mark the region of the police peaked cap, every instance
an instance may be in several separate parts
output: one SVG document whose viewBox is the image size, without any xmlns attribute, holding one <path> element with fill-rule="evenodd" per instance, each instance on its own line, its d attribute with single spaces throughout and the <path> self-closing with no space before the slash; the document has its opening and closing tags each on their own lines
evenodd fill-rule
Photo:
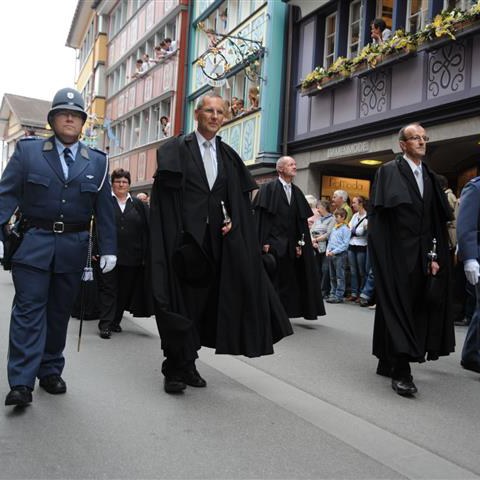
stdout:
<svg viewBox="0 0 480 480">
<path fill-rule="evenodd" d="M 84 101 L 82 95 L 76 90 L 72 88 L 63 88 L 56 93 L 54 97 L 52 102 L 52 106 L 48 114 L 47 118 L 49 123 L 51 124 L 51 120 L 53 116 L 57 110 L 68 110 L 81 112 L 83 117 L 83 121 L 85 122 L 87 118 L 87 115 L 84 108 Z"/>
</svg>

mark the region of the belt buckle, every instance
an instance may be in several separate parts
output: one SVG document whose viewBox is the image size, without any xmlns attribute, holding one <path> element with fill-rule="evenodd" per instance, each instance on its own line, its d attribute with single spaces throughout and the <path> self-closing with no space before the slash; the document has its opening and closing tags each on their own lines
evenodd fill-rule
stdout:
<svg viewBox="0 0 480 480">
<path fill-rule="evenodd" d="M 58 221 L 53 223 L 53 232 L 56 233 L 63 233 L 64 231 L 64 222 L 58 222 Z"/>
</svg>

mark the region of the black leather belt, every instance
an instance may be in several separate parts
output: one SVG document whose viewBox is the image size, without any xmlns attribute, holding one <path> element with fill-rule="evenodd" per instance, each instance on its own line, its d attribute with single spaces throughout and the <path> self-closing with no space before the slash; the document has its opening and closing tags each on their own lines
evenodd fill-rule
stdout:
<svg viewBox="0 0 480 480">
<path fill-rule="evenodd" d="M 24 230 L 31 228 L 39 228 L 43 230 L 51 231 L 55 233 L 71 233 L 85 231 L 89 231 L 89 223 L 65 223 L 61 221 L 54 221 L 54 222 L 46 220 L 33 218 L 28 218 L 23 221 L 23 226 Z"/>
</svg>

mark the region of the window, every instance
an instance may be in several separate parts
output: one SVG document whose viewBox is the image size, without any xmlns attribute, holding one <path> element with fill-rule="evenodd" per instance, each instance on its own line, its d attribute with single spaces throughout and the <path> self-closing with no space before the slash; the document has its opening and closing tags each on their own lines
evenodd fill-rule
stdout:
<svg viewBox="0 0 480 480">
<path fill-rule="evenodd" d="M 406 28 L 407 32 L 412 33 L 416 33 L 424 27 L 426 18 L 428 4 L 428 0 L 408 0 L 407 11 L 407 23 Z"/>
<path fill-rule="evenodd" d="M 444 10 L 448 10 L 449 11 L 455 9 L 455 8 L 463 10 L 468 10 L 475 2 L 476 4 L 475 0 L 444 0 Z"/>
<path fill-rule="evenodd" d="M 326 17 L 325 22 L 325 36 L 324 59 L 323 63 L 325 69 L 329 67 L 333 64 L 335 58 L 336 52 L 335 38 L 336 36 L 336 12 Z"/>
<path fill-rule="evenodd" d="M 393 7 L 393 0 L 378 0 L 377 3 L 376 18 L 381 18 L 386 22 L 387 28 L 392 29 Z"/>
<path fill-rule="evenodd" d="M 348 46 L 347 56 L 350 58 L 357 56 L 359 52 L 360 46 L 360 36 L 362 27 L 361 23 L 362 15 L 362 7 L 361 0 L 355 0 L 350 4 L 349 21 Z"/>
</svg>

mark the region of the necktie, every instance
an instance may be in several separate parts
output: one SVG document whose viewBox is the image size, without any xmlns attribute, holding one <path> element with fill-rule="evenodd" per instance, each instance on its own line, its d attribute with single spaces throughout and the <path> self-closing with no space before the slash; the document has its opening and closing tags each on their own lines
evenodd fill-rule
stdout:
<svg viewBox="0 0 480 480">
<path fill-rule="evenodd" d="M 203 159 L 207 180 L 211 190 L 215 182 L 217 174 L 217 170 L 216 159 L 213 158 L 211 151 L 211 144 L 209 141 L 205 141 L 204 144 L 205 150 Z"/>
<path fill-rule="evenodd" d="M 416 180 L 420 193 L 423 199 L 423 180 L 422 178 L 420 168 L 422 167 L 417 167 L 414 172 Z"/>
<path fill-rule="evenodd" d="M 69 148 L 65 148 L 63 152 L 64 156 L 64 159 L 69 171 L 71 166 L 73 165 L 74 161 L 71 150 Z M 68 179 L 68 175 L 67 173 L 67 177 Z"/>
<path fill-rule="evenodd" d="M 290 184 L 286 184 L 284 185 L 287 198 L 289 205 L 291 202 L 291 186 Z"/>
</svg>

